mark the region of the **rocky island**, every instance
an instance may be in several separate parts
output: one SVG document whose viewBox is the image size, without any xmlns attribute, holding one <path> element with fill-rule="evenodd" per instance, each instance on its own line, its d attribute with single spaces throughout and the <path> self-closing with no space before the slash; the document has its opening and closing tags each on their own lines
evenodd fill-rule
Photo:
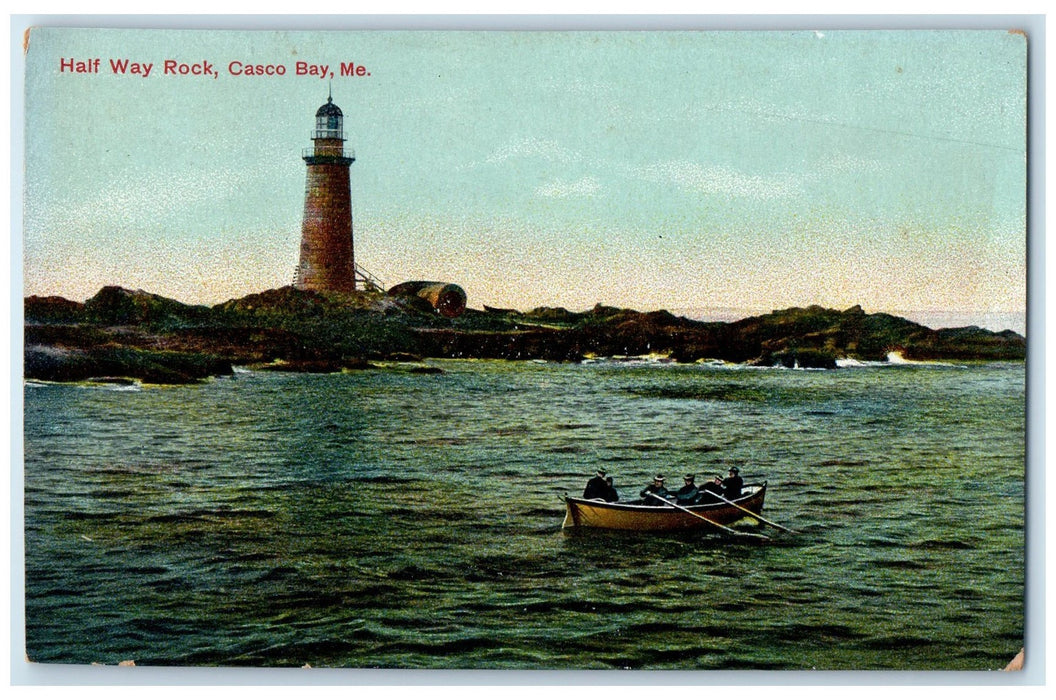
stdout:
<svg viewBox="0 0 1056 700">
<path fill-rule="evenodd" d="M 418 298 L 363 292 L 349 294 L 323 293 L 282 287 L 211 306 L 189 305 L 154 294 L 109 286 L 82 304 L 60 297 L 27 297 L 24 301 L 25 324 L 24 377 L 43 381 L 132 380 L 160 384 L 189 383 L 232 372 L 234 365 L 281 371 L 326 372 L 373 368 L 380 361 L 413 361 L 429 358 L 465 358 L 577 362 L 589 357 L 660 355 L 685 364 L 704 360 L 835 369 L 839 358 L 882 361 L 893 351 L 913 360 L 1024 360 L 1026 353 L 1026 338 L 1009 330 L 997 333 L 975 327 L 934 330 L 892 315 L 864 312 L 859 305 L 841 312 L 816 306 L 786 309 L 730 323 L 695 321 L 663 311 L 643 312 L 600 305 L 582 313 L 544 306 L 527 312 L 486 307 L 449 319 Z"/>
</svg>

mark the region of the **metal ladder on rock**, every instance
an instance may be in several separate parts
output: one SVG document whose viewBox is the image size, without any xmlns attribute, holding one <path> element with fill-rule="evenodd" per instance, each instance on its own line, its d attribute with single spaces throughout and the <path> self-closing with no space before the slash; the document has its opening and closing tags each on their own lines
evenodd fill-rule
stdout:
<svg viewBox="0 0 1056 700">
<path fill-rule="evenodd" d="M 362 290 L 380 293 L 384 293 L 384 282 L 376 276 L 356 263 L 354 266 L 354 278 L 358 285 L 362 285 Z M 292 278 L 291 284 L 296 285 L 298 277 L 299 269 L 295 268 Z"/>
</svg>

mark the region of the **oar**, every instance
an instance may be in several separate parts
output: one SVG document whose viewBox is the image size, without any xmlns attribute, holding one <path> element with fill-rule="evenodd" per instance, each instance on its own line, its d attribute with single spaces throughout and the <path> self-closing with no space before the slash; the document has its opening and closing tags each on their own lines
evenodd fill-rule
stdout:
<svg viewBox="0 0 1056 700">
<path fill-rule="evenodd" d="M 771 539 L 764 535 L 756 533 L 745 533 L 729 528 L 684 507 L 669 501 L 653 493 L 647 493 L 648 496 L 661 501 L 666 505 L 672 506 L 702 520 L 707 523 L 733 536 L 758 539 L 766 541 Z"/>
<path fill-rule="evenodd" d="M 720 494 L 713 492 L 708 492 L 726 504 L 731 505 L 746 513 L 753 518 L 778 529 L 793 534 L 800 534 L 796 531 L 768 520 L 764 518 L 760 515 L 734 502 L 725 498 Z"/>
</svg>

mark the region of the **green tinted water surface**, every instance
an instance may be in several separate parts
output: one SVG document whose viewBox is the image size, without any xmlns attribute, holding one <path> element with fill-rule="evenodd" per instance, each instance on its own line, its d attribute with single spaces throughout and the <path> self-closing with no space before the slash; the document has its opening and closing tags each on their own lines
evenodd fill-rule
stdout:
<svg viewBox="0 0 1056 700">
<path fill-rule="evenodd" d="M 439 362 L 444 374 L 414 374 L 398 369 L 325 376 L 244 372 L 200 386 L 140 389 L 27 384 L 25 389 L 26 607 L 28 655 L 39 662 L 344 667 L 522 669 L 989 669 L 1002 667 L 1022 646 L 1024 619 L 1024 369 L 1022 364 L 877 366 L 822 372 L 620 363 L 568 364 Z M 734 465 L 748 481 L 769 480 L 766 516 L 801 532 L 762 546 L 733 544 L 705 535 L 647 535 L 561 531 L 562 493 L 578 494 L 597 466 L 607 469 L 624 498 L 634 497 L 654 473 L 711 475 Z"/>
</svg>

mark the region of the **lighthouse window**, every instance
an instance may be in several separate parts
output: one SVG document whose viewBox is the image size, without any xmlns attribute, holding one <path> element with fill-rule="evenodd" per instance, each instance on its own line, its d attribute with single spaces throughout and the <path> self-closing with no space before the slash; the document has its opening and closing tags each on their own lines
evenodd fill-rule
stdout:
<svg viewBox="0 0 1056 700">
<path fill-rule="evenodd" d="M 327 117 L 327 128 L 334 130 L 340 128 L 340 121 L 338 117 L 333 115 Z"/>
</svg>

